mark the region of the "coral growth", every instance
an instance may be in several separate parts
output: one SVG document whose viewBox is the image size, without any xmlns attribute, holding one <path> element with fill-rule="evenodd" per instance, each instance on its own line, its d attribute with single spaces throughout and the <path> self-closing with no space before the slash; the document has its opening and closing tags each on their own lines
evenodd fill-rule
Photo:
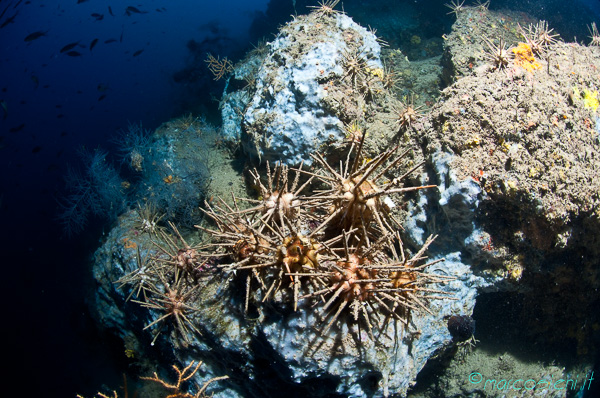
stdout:
<svg viewBox="0 0 600 398">
<path fill-rule="evenodd" d="M 107 161 L 108 152 L 97 150 L 91 152 L 83 149 L 79 152 L 86 169 L 83 173 L 70 167 L 65 178 L 66 188 L 69 193 L 59 201 L 60 210 L 58 218 L 63 225 L 65 233 L 70 236 L 77 234 L 83 231 L 87 224 L 89 217 L 94 216 L 112 220 L 125 209 L 128 201 L 126 193 L 123 187 L 123 181 L 116 169 Z"/>
<path fill-rule="evenodd" d="M 197 393 L 193 394 L 184 389 L 184 384 L 187 384 L 196 374 L 203 362 L 191 361 L 186 367 L 180 370 L 176 365 L 172 365 L 178 377 L 177 382 L 173 384 L 158 376 L 157 372 L 154 372 L 152 377 L 141 377 L 141 380 L 150 381 L 159 385 L 169 393 L 164 398 L 204 398 L 209 397 L 205 393 L 210 384 L 220 380 L 225 380 L 230 377 L 224 376 L 214 377 L 205 382 L 201 387 L 197 383 L 194 387 Z M 118 398 L 117 392 L 113 390 L 111 396 L 100 392 L 96 393 L 99 398 Z M 127 379 L 124 374 L 124 385 L 122 386 L 125 398 L 130 394 L 127 387 Z M 85 398 L 81 395 L 77 394 L 77 398 Z M 137 396 L 137 391 L 133 396 Z"/>
<path fill-rule="evenodd" d="M 233 72 L 233 65 L 231 61 L 226 57 L 220 59 L 220 57 L 215 58 L 212 54 L 208 53 L 205 61 L 209 70 L 213 75 L 215 80 L 219 80 L 229 73 Z"/>
<path fill-rule="evenodd" d="M 518 43 L 520 44 L 516 47 L 511 50 L 514 54 L 514 60 L 515 66 L 521 67 L 526 70 L 530 72 L 534 72 L 536 70 L 541 68 L 542 66 L 534 57 L 532 48 L 529 44 L 525 43 Z"/>
<path fill-rule="evenodd" d="M 183 386 L 182 385 L 194 377 L 202 363 L 202 362 L 195 363 L 195 361 L 191 361 L 186 367 L 181 370 L 173 364 L 173 368 L 178 376 L 177 383 L 172 384 L 159 377 L 157 373 L 155 372 L 152 377 L 143 377 L 140 379 L 154 382 L 160 385 L 170 393 L 167 398 L 171 397 L 176 398 L 203 398 L 208 396 L 204 393 L 211 383 L 221 380 L 224 380 L 230 378 L 227 376 L 221 376 L 212 378 L 204 383 L 202 387 L 195 385 L 196 393 L 192 394 L 188 392 L 182 391 Z"/>
</svg>

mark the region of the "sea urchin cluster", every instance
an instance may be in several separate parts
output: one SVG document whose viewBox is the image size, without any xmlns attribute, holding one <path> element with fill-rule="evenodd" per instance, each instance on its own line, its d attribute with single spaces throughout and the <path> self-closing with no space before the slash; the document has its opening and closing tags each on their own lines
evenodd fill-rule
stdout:
<svg viewBox="0 0 600 398">
<path fill-rule="evenodd" d="M 435 237 L 430 237 L 419 251 L 407 258 L 399 232 L 401 228 L 391 211 L 395 204 L 391 197 L 404 192 L 428 188 L 433 186 L 403 187 L 403 180 L 421 164 L 394 178 L 389 177 L 405 159 L 405 154 L 394 156 L 398 148 L 394 147 L 370 160 L 362 155 L 364 136 L 357 142 L 352 142 L 345 161 L 340 162 L 339 169 L 331 166 L 320 153 L 313 154 L 314 168 L 310 170 L 294 169 L 295 175 L 292 184 L 287 167 L 277 163 L 273 172 L 267 167 L 267 182 L 262 182 L 256 169 L 250 174 L 262 194 L 258 201 L 234 197 L 231 205 L 222 200 L 207 206 L 206 212 L 217 227 L 199 227 L 213 237 L 213 243 L 207 246 L 206 256 L 221 256 L 220 266 L 233 278 L 246 278 L 245 311 L 250 303 L 271 300 L 283 303 L 291 302 L 295 311 L 303 299 L 321 302 L 321 320 L 327 323 L 323 331 L 328 331 L 348 308 L 352 312 L 354 321 L 362 320 L 370 333 L 374 326 L 381 327 L 392 318 L 406 324 L 412 311 L 428 311 L 428 300 L 449 298 L 448 294 L 432 285 L 445 283 L 452 277 L 428 273 L 425 252 Z M 256 202 L 248 209 L 239 208 L 245 202 Z"/>
</svg>

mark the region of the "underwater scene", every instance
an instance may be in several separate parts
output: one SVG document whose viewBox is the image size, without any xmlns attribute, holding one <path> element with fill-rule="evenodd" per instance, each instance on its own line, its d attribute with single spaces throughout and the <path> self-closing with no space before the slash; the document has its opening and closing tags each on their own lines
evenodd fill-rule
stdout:
<svg viewBox="0 0 600 398">
<path fill-rule="evenodd" d="M 142 0 L 130 3 L 105 0 L 0 0 L 0 213 L 4 295 L 4 358 L 9 365 L 3 388 L 6 396 L 104 398 L 403 397 L 600 397 L 600 255 L 600 0 L 232 0 L 228 2 Z"/>
</svg>

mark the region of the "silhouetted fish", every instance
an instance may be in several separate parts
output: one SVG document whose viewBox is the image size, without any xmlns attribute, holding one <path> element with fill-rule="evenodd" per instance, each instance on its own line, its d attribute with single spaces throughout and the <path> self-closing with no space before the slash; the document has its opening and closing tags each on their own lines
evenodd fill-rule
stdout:
<svg viewBox="0 0 600 398">
<path fill-rule="evenodd" d="M 117 40 L 113 38 L 109 39 L 108 39 L 103 42 L 106 44 L 117 42 Z"/>
<path fill-rule="evenodd" d="M 77 4 L 80 4 L 84 2 L 87 2 L 89 0 L 77 0 Z"/>
<path fill-rule="evenodd" d="M 106 84 L 104 84 L 100 83 L 99 85 L 98 83 L 97 89 L 98 91 L 103 92 L 108 90 L 109 88 L 110 87 Z"/>
<path fill-rule="evenodd" d="M 148 13 L 144 11 L 141 11 L 135 7 L 131 6 L 128 6 L 125 11 L 125 13 L 129 16 L 130 16 L 134 13 L 143 14 Z"/>
<path fill-rule="evenodd" d="M 72 57 L 77 57 L 83 55 L 77 51 L 70 51 L 66 53 L 68 55 Z"/>
<path fill-rule="evenodd" d="M 113 16 L 115 16 L 110 6 L 108 6 L 108 10 L 110 15 Z"/>
<path fill-rule="evenodd" d="M 98 99 L 98 101 L 102 101 L 105 97 L 106 99 L 106 95 L 102 94 L 104 95 L 101 95 Z"/>
<path fill-rule="evenodd" d="M 9 24 L 14 22 L 15 17 L 18 15 L 18 10 L 12 17 L 8 17 L 0 26 L 0 29 L 3 28 Z"/>
<path fill-rule="evenodd" d="M 36 75 L 31 75 L 31 79 L 34 83 L 34 87 L 36 90 L 39 86 L 39 80 Z"/>
<path fill-rule="evenodd" d="M 93 13 L 90 15 L 96 19 L 96 21 L 99 21 L 103 19 L 105 15 L 97 13 Z"/>
<path fill-rule="evenodd" d="M 58 113 L 57 118 L 59 118 L 59 119 L 64 117 L 66 115 L 62 114 L 59 114 Z"/>
<path fill-rule="evenodd" d="M 37 153 L 41 151 L 42 147 L 40 146 L 36 146 L 32 149 L 32 153 Z"/>
<path fill-rule="evenodd" d="M 79 43 L 79 40 L 78 42 L 74 42 L 66 45 L 60 50 L 60 53 L 63 53 L 71 50 L 76 47 Z"/>
<path fill-rule="evenodd" d="M 9 129 L 9 132 L 16 133 L 24 129 L 25 125 L 26 124 L 22 124 L 20 125 Z"/>
<path fill-rule="evenodd" d="M 98 42 L 98 38 L 96 38 L 92 40 L 92 43 L 91 41 L 89 48 L 91 52 L 92 50 L 97 43 Z"/>
<path fill-rule="evenodd" d="M 32 33 L 25 37 L 24 41 L 26 42 L 30 42 L 37 39 L 47 35 L 45 34 L 49 31 L 37 31 L 33 33 Z"/>
<path fill-rule="evenodd" d="M 140 50 L 139 50 L 133 53 L 133 57 L 136 57 L 140 55 L 144 50 L 142 49 Z"/>
</svg>

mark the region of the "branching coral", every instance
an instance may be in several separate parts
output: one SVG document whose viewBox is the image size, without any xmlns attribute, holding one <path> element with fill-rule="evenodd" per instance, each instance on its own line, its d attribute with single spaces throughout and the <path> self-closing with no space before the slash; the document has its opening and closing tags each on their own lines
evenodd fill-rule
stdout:
<svg viewBox="0 0 600 398">
<path fill-rule="evenodd" d="M 159 377 L 157 373 L 155 372 L 152 377 L 143 377 L 140 379 L 156 382 L 171 393 L 166 398 L 202 398 L 206 397 L 205 392 L 210 384 L 220 380 L 228 379 L 228 376 L 221 376 L 212 378 L 204 383 L 202 387 L 196 385 L 196 393 L 192 394 L 188 392 L 182 391 L 183 384 L 189 381 L 197 372 L 202 363 L 202 362 L 195 363 L 195 361 L 191 361 L 186 367 L 181 370 L 173 364 L 173 368 L 177 374 L 178 378 L 177 382 L 174 385 Z"/>
<path fill-rule="evenodd" d="M 234 68 L 232 62 L 226 57 L 220 59 L 218 55 L 216 59 L 212 54 L 208 53 L 205 61 L 209 70 L 213 75 L 215 80 L 219 80 L 229 73 L 233 72 Z"/>
<path fill-rule="evenodd" d="M 228 376 L 222 376 L 214 377 L 205 382 L 201 387 L 197 384 L 194 386 L 197 393 L 193 394 L 184 390 L 184 385 L 194 377 L 202 364 L 202 362 L 191 361 L 186 367 L 180 370 L 176 365 L 172 365 L 178 377 L 177 381 L 173 384 L 158 376 L 157 372 L 154 372 L 152 377 L 141 377 L 142 380 L 151 381 L 156 383 L 168 391 L 169 394 L 164 397 L 167 398 L 203 398 L 208 397 L 205 393 L 210 384 L 220 380 L 225 380 L 229 378 Z M 100 398 L 118 398 L 117 392 L 113 390 L 112 395 L 108 395 L 98 392 L 97 395 Z M 127 380 L 124 374 L 124 383 L 123 388 L 125 398 L 129 397 L 128 396 Z M 78 394 L 77 398 L 84 398 L 83 396 Z M 133 395 L 137 397 L 137 392 Z"/>
</svg>

